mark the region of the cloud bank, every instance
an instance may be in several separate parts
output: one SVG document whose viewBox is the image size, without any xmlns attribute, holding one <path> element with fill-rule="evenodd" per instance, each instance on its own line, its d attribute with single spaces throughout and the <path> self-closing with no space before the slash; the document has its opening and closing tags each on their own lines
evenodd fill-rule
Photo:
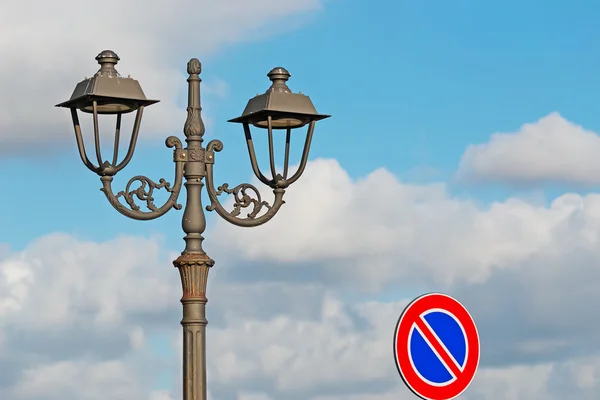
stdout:
<svg viewBox="0 0 600 400">
<path fill-rule="evenodd" d="M 217 262 L 209 280 L 208 375 L 211 399 L 378 400 L 414 398 L 402 384 L 394 365 L 391 344 L 395 323 L 406 302 L 424 291 L 442 291 L 457 297 L 471 310 L 481 335 L 482 357 L 480 372 L 463 397 L 469 400 L 599 398 L 600 354 L 595 340 L 600 332 L 600 320 L 591 305 L 600 301 L 600 195 L 565 194 L 546 207 L 515 198 L 483 207 L 471 201 L 453 197 L 443 185 L 406 185 L 384 169 L 354 181 L 335 160 L 318 160 L 308 165 L 306 175 L 290 189 L 286 205 L 271 223 L 248 231 L 218 223 L 206 236 L 206 249 Z M 88 242 L 62 234 L 51 234 L 35 241 L 22 251 L 8 253 L 0 263 L 0 397 L 4 399 L 101 399 L 149 398 L 164 400 L 179 398 L 180 342 L 180 279 L 169 261 L 176 253 L 165 250 L 160 238 L 119 237 L 104 243 Z"/>
<path fill-rule="evenodd" d="M 600 138 L 597 134 L 567 120 L 557 113 L 552 113 L 533 123 L 523 125 L 518 131 L 510 133 L 497 133 L 492 135 L 487 143 L 469 146 L 462 156 L 457 174 L 458 178 L 466 181 L 491 182 L 509 184 L 535 184 L 556 183 L 584 185 L 594 185 L 600 183 Z"/>
</svg>

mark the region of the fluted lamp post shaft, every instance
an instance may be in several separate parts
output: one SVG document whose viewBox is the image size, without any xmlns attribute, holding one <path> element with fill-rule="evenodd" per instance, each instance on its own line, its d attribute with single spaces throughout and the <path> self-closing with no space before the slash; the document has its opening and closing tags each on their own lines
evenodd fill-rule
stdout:
<svg viewBox="0 0 600 400">
<path fill-rule="evenodd" d="M 185 249 L 173 263 L 180 273 L 183 294 L 181 300 L 183 308 L 183 400 L 207 400 L 206 367 L 206 293 L 208 274 L 214 262 L 203 249 L 203 234 L 206 228 L 204 209 L 215 212 L 229 223 L 244 227 L 253 227 L 266 223 L 276 214 L 284 203 L 283 198 L 286 188 L 297 180 L 305 169 L 316 121 L 330 116 L 317 113 L 309 98 L 299 93 L 292 93 L 286 83 L 290 76 L 289 72 L 279 67 L 272 70 L 268 75 L 273 84 L 265 93 L 250 100 L 242 116 L 229 121 L 242 123 L 253 172 L 260 181 L 272 189 L 274 196 L 272 205 L 263 200 L 255 185 L 244 183 L 231 188 L 226 184 L 216 187 L 213 180 L 213 168 L 216 153 L 224 149 L 220 140 L 212 140 L 204 148 L 203 141 L 205 130 L 201 115 L 200 90 L 201 63 L 196 59 L 191 59 L 187 66 L 188 97 L 187 118 L 184 126 L 185 148 L 176 136 L 166 138 L 166 146 L 174 149 L 175 179 L 172 185 L 163 178 L 156 182 L 144 176 L 136 176 L 130 179 L 125 189 L 115 194 L 112 189 L 113 177 L 130 162 L 136 145 L 144 108 L 157 102 L 146 98 L 138 82 L 134 79 L 121 77 L 114 67 L 120 59 L 113 51 L 105 50 L 96 57 L 101 69 L 91 78 L 87 78 L 78 84 L 69 100 L 57 106 L 71 109 L 76 140 L 81 159 L 86 167 L 100 176 L 103 191 L 111 205 L 122 214 L 135 220 L 150 220 L 158 218 L 174 208 L 179 210 L 184 207 L 177 203 L 182 186 L 186 188 L 186 200 L 182 220 L 182 228 L 185 233 Z M 116 115 L 117 120 L 113 155 L 110 162 L 101 156 L 98 117 L 102 114 Z M 267 131 L 269 143 L 270 178 L 262 173 L 258 165 L 250 129 L 250 125 Z M 308 125 L 303 151 L 297 171 L 288 178 L 291 131 Z M 93 115 L 95 153 L 97 164 L 90 161 L 85 150 L 77 110 Z M 120 139 L 121 116 L 135 111 L 136 115 L 127 153 L 121 162 L 117 162 Z M 285 160 L 282 173 L 276 172 L 273 145 L 273 131 L 286 130 Z M 153 191 L 164 188 L 169 194 L 167 201 L 159 207 L 154 204 Z M 233 211 L 226 210 L 218 197 L 225 193 L 233 196 Z M 202 189 L 206 186 L 210 204 L 204 208 L 202 204 Z M 147 211 L 141 209 L 136 201 L 145 202 Z M 249 210 L 245 216 L 240 216 L 243 208 Z"/>
<path fill-rule="evenodd" d="M 184 128 L 187 143 L 186 152 L 182 152 L 178 157 L 188 158 L 184 174 L 187 198 L 182 221 L 182 229 L 187 234 L 184 238 L 186 245 L 182 255 L 175 260 L 174 264 L 179 270 L 182 284 L 183 296 L 181 300 L 183 307 L 183 318 L 181 322 L 183 329 L 183 400 L 206 400 L 206 326 L 208 322 L 205 316 L 207 282 L 209 269 L 214 265 L 214 261 L 207 256 L 202 247 L 203 236 L 206 226 L 206 221 L 201 201 L 201 193 L 206 170 L 204 162 L 205 153 L 202 145 L 205 128 L 201 117 L 200 96 L 200 77 L 201 67 L 198 60 L 191 60 L 188 65 L 188 115 Z"/>
</svg>

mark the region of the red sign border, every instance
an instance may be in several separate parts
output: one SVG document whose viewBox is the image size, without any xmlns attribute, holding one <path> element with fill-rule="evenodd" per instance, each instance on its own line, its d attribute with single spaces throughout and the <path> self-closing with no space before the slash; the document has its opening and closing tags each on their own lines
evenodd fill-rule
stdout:
<svg viewBox="0 0 600 400">
<path fill-rule="evenodd" d="M 394 353 L 395 363 L 399 374 L 406 385 L 414 394 L 425 400 L 449 400 L 454 399 L 463 393 L 468 387 L 472 381 L 478 368 L 480 356 L 480 346 L 479 335 L 473 319 L 465 307 L 457 300 L 445 294 L 439 293 L 427 293 L 415 299 L 405 307 L 397 322 L 394 337 Z M 445 386 L 433 386 L 422 380 L 413 368 L 406 348 L 410 332 L 415 320 L 427 311 L 441 309 L 451 314 L 460 322 L 464 329 L 468 346 L 467 359 L 463 370 L 464 378 L 460 378 Z M 398 340 L 400 336 L 405 338 L 400 344 Z M 399 351 L 399 347 L 405 350 Z"/>
</svg>

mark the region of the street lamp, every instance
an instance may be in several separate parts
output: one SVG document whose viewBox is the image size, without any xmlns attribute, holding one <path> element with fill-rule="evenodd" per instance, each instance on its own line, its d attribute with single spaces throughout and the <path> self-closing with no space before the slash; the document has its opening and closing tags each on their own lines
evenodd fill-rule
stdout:
<svg viewBox="0 0 600 400">
<path fill-rule="evenodd" d="M 212 140 L 203 148 L 204 125 L 201 116 L 200 96 L 201 64 L 196 58 L 187 63 L 188 103 L 184 132 L 187 144 L 185 148 L 176 136 L 166 138 L 166 147 L 174 148 L 175 178 L 173 186 L 163 178 L 157 183 L 144 176 L 134 176 L 127 184 L 125 190 L 114 194 L 111 184 L 114 176 L 130 162 L 136 145 L 144 108 L 159 101 L 146 99 L 139 83 L 130 77 L 121 77 L 114 67 L 120 59 L 113 51 L 104 50 L 96 58 L 101 67 L 94 76 L 79 83 L 68 101 L 57 105 L 71 110 L 77 145 L 82 160 L 87 168 L 99 175 L 103 186 L 102 190 L 110 203 L 120 213 L 135 220 L 151 220 L 160 217 L 173 208 L 180 210 L 182 206 L 177 202 L 184 178 L 187 196 L 182 222 L 185 244 L 185 249 L 173 263 L 179 270 L 182 283 L 183 325 L 183 400 L 206 400 L 207 392 L 206 386 L 205 329 L 208 322 L 205 317 L 207 275 L 214 262 L 204 251 L 202 245 L 206 223 L 201 200 L 202 187 L 206 184 L 210 205 L 206 206 L 206 211 L 214 211 L 229 223 L 244 227 L 254 227 L 265 223 L 273 217 L 284 203 L 283 198 L 286 188 L 297 180 L 305 169 L 316 121 L 330 117 L 318 113 L 308 96 L 290 91 L 286 83 L 291 74 L 283 68 L 275 68 L 267 74 L 273 84 L 265 93 L 250 99 L 242 115 L 229 121 L 243 124 L 252 170 L 258 179 L 273 190 L 274 200 L 272 205 L 263 200 L 255 185 L 246 183 L 230 188 L 228 184 L 215 187 L 213 177 L 215 154 L 223 149 L 222 141 Z M 98 114 L 116 115 L 116 128 L 112 161 L 108 161 L 101 156 Z M 267 131 L 270 157 L 270 179 L 259 169 L 251 134 L 250 125 Z M 299 167 L 293 175 L 288 175 L 291 131 L 308 126 Z M 84 145 L 77 110 L 91 114 L 93 119 L 96 165 L 88 158 Z M 118 162 L 121 116 L 135 111 L 136 115 L 128 150 L 122 161 Z M 286 130 L 286 136 L 283 172 L 277 172 L 274 159 L 273 130 Z M 158 208 L 154 203 L 153 193 L 155 189 L 165 189 L 169 194 L 168 200 Z M 218 198 L 224 193 L 234 196 L 233 211 L 226 210 Z M 145 203 L 148 211 L 141 210 L 134 198 Z M 240 216 L 243 208 L 249 211 L 246 216 Z M 122 197 L 126 204 L 120 202 Z"/>
</svg>

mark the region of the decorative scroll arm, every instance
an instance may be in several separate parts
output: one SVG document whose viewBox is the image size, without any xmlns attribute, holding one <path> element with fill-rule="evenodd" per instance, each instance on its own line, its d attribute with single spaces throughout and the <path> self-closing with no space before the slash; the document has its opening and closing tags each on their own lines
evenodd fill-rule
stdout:
<svg viewBox="0 0 600 400">
<path fill-rule="evenodd" d="M 208 194 L 211 204 L 205 207 L 207 211 L 216 211 L 218 215 L 227 221 L 235 225 L 243 227 L 252 227 L 264 224 L 273 218 L 285 202 L 283 198 L 286 190 L 277 186 L 273 191 L 275 197 L 272 205 L 263 200 L 259 190 L 253 185 L 248 183 L 244 183 L 231 188 L 226 183 L 215 188 L 213 175 L 214 155 L 206 159 L 211 161 L 206 163 L 206 185 Z M 219 196 L 224 193 L 234 195 L 234 203 L 232 211 L 227 211 L 219 200 Z M 206 151 L 210 154 L 213 152 L 220 152 L 223 148 L 223 144 L 218 140 L 213 140 L 208 143 Z M 251 207 L 250 211 L 245 218 L 238 216 L 242 213 L 242 209 L 246 209 Z M 263 215 L 258 215 L 265 209 L 267 210 Z"/>
<path fill-rule="evenodd" d="M 185 161 L 186 157 L 180 140 L 177 137 L 171 136 L 166 139 L 166 146 L 170 148 L 174 148 L 175 176 L 175 180 L 173 185 L 161 178 L 157 183 L 146 177 L 139 175 L 130 179 L 126 186 L 125 190 L 119 192 L 115 195 L 112 189 L 113 176 L 102 176 L 101 179 L 103 186 L 101 190 L 106 196 L 110 204 L 121 214 L 136 220 L 150 220 L 155 219 L 165 214 L 173 208 L 179 210 L 183 207 L 177 201 L 182 186 Z M 171 194 L 167 201 L 160 207 L 156 207 L 153 196 L 154 190 L 164 189 Z M 136 204 L 136 200 L 145 202 L 145 207 L 151 211 L 142 211 L 140 207 Z M 127 205 L 121 203 L 120 198 L 124 199 Z M 132 190 L 132 186 L 137 182 L 137 187 Z"/>
</svg>

